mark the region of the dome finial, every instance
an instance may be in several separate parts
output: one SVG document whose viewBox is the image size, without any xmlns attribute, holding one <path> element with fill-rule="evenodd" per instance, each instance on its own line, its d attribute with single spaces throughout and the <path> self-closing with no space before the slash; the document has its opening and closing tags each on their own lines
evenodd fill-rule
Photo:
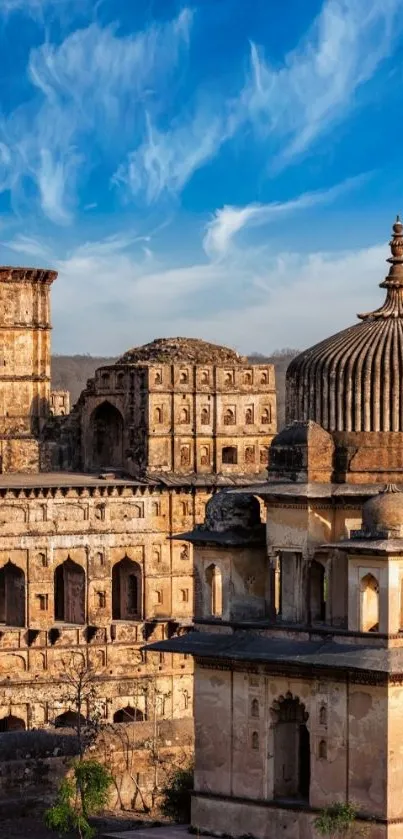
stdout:
<svg viewBox="0 0 403 839">
<path fill-rule="evenodd" d="M 392 238 L 389 244 L 391 249 L 392 257 L 388 260 L 394 264 L 403 262 L 403 225 L 398 214 L 397 214 L 395 223 L 393 224 L 392 233 Z"/>
</svg>

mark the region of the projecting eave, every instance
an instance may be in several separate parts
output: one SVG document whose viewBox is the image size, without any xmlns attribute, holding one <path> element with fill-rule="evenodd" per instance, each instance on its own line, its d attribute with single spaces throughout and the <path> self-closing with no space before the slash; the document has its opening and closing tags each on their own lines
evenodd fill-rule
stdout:
<svg viewBox="0 0 403 839">
<path fill-rule="evenodd" d="M 271 499 L 275 500 L 288 499 L 334 499 L 351 498 L 364 499 L 376 495 L 384 488 L 385 484 L 375 484 L 323 483 L 311 482 L 307 483 L 285 482 L 267 482 L 263 484 L 252 484 L 245 486 L 241 489 L 235 488 L 228 491 L 232 493 L 249 493 L 260 497 L 265 500 Z M 399 485 L 399 489 L 403 490 L 403 485 Z"/>
<path fill-rule="evenodd" d="M 323 544 L 321 547 L 325 550 L 332 548 L 353 553 L 357 552 L 361 553 L 366 552 L 389 555 L 392 554 L 403 555 L 403 539 L 385 539 L 356 538 L 342 540 L 338 542 Z"/>
<path fill-rule="evenodd" d="M 285 665 L 306 669 L 308 674 L 313 669 L 372 673 L 380 676 L 403 675 L 403 648 L 389 649 L 358 645 L 343 644 L 332 640 L 326 641 L 293 641 L 282 638 L 271 638 L 255 635 L 251 632 L 235 632 L 231 634 L 222 634 L 194 632 L 188 634 L 165 641 L 160 641 L 147 645 L 144 649 L 159 652 L 169 652 L 192 655 L 196 658 L 230 662 L 246 662 L 260 664 Z"/>
<path fill-rule="evenodd" d="M 219 532 L 210 530 L 196 529 L 183 533 L 176 534 L 171 537 L 171 540 L 187 541 L 195 545 L 213 545 L 233 547 L 254 546 L 263 546 L 266 542 L 266 534 L 265 524 L 259 528 L 254 530 L 230 529 L 223 532 Z"/>
</svg>

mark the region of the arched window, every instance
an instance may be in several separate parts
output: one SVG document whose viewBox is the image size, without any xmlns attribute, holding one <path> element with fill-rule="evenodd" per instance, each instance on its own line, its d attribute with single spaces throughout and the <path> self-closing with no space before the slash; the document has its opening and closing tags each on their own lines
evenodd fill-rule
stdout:
<svg viewBox="0 0 403 839">
<path fill-rule="evenodd" d="M 181 589 L 181 598 L 182 602 L 188 602 L 189 600 L 189 590 L 187 589 Z"/>
<path fill-rule="evenodd" d="M 9 560 L 0 570 L 0 622 L 10 626 L 25 626 L 25 573 Z"/>
<path fill-rule="evenodd" d="M 306 723 L 308 718 L 305 707 L 298 698 L 288 693 L 273 704 L 272 710 L 273 728 L 274 774 L 274 798 L 301 798 L 309 800 L 310 777 L 310 738 Z"/>
<path fill-rule="evenodd" d="M 158 517 L 161 515 L 161 510 L 159 502 L 153 502 L 151 506 L 151 511 L 153 516 Z"/>
<path fill-rule="evenodd" d="M 181 409 L 179 417 L 179 422 L 182 424 L 188 424 L 189 422 L 190 417 L 189 410 L 187 407 L 185 407 Z"/>
<path fill-rule="evenodd" d="M 253 446 L 247 446 L 245 449 L 245 463 L 248 464 L 254 464 L 255 462 L 255 447 Z"/>
<path fill-rule="evenodd" d="M 156 407 L 154 410 L 154 423 L 157 424 L 161 424 L 163 421 L 163 409 L 160 407 Z"/>
<path fill-rule="evenodd" d="M 86 586 L 84 569 L 69 557 L 65 562 L 57 566 L 54 576 L 55 620 L 73 624 L 85 624 L 85 590 Z"/>
<path fill-rule="evenodd" d="M 188 382 L 188 371 L 186 370 L 181 370 L 179 376 L 179 381 L 182 385 L 183 384 Z"/>
<path fill-rule="evenodd" d="M 325 740 L 321 740 L 319 743 L 318 750 L 318 758 L 322 760 L 326 760 L 327 758 L 327 744 Z"/>
<path fill-rule="evenodd" d="M 144 721 L 146 718 L 143 712 L 137 708 L 131 706 L 127 706 L 121 709 L 120 709 L 114 713 L 113 720 L 114 723 L 126 723 Z"/>
<path fill-rule="evenodd" d="M 360 630 L 364 632 L 379 632 L 379 584 L 376 578 L 370 573 L 369 573 L 361 579 L 360 589 L 361 601 Z"/>
<path fill-rule="evenodd" d="M 206 570 L 205 576 L 209 595 L 209 606 L 208 613 L 214 617 L 222 617 L 223 606 L 222 597 L 222 576 L 221 571 L 215 564 L 211 564 Z"/>
<path fill-rule="evenodd" d="M 244 373 L 244 384 L 249 385 L 253 384 L 252 383 L 252 375 L 251 371 L 248 371 Z"/>
<path fill-rule="evenodd" d="M 140 620 L 142 612 L 142 573 L 140 565 L 126 556 L 112 567 L 112 616 L 114 620 Z"/>
<path fill-rule="evenodd" d="M 152 553 L 152 557 L 154 562 L 159 563 L 161 560 L 161 550 L 160 546 L 156 546 L 158 547 L 154 547 Z"/>
<path fill-rule="evenodd" d="M 155 596 L 155 601 L 157 605 L 161 605 L 163 602 L 163 594 L 161 590 L 155 590 L 154 594 Z"/>
<path fill-rule="evenodd" d="M 223 419 L 224 425 L 234 425 L 235 423 L 235 409 L 231 408 L 227 408 L 224 412 Z"/>
<path fill-rule="evenodd" d="M 180 450 L 180 462 L 181 466 L 189 466 L 190 464 L 190 448 L 187 444 L 186 446 L 182 446 Z"/>
<path fill-rule="evenodd" d="M 310 567 L 310 604 L 311 620 L 314 622 L 323 622 L 326 618 L 326 589 L 325 584 L 326 580 L 325 575 L 325 569 L 323 565 L 315 560 L 313 560 Z"/>
<path fill-rule="evenodd" d="M 40 552 L 38 555 L 38 559 L 41 566 L 43 567 L 47 567 L 48 563 L 47 562 L 47 558 L 45 553 L 44 552 Z"/>
<path fill-rule="evenodd" d="M 234 465 L 237 464 L 238 457 L 237 456 L 237 447 L 233 446 L 226 446 L 228 447 L 223 447 L 222 452 L 222 464 L 230 464 Z"/>
<path fill-rule="evenodd" d="M 234 380 L 234 377 L 233 372 L 228 371 L 227 373 L 226 371 L 224 378 L 224 382 L 226 385 L 230 385 L 233 384 Z"/>
<path fill-rule="evenodd" d="M 262 410 L 261 419 L 261 424 L 270 424 L 271 420 L 271 412 L 269 408 L 265 408 Z"/>
<path fill-rule="evenodd" d="M 119 411 L 110 403 L 105 401 L 94 410 L 91 416 L 90 425 L 92 440 L 92 465 L 96 467 L 108 468 L 111 467 L 121 467 L 123 464 L 123 418 Z"/>
<path fill-rule="evenodd" d="M 162 382 L 162 375 L 161 371 L 156 371 L 154 377 L 154 383 L 157 384 L 161 384 Z"/>
<path fill-rule="evenodd" d="M 207 446 L 201 446 L 200 453 L 200 461 L 201 465 L 209 465 L 210 458 L 209 453 L 209 447 Z"/>
<path fill-rule="evenodd" d="M 202 384 L 208 384 L 209 382 L 209 375 L 208 371 L 202 371 L 201 375 L 200 380 Z"/>
<path fill-rule="evenodd" d="M 202 409 L 201 414 L 201 424 L 204 425 L 208 425 L 210 421 L 210 412 L 209 408 L 206 407 Z"/>
<path fill-rule="evenodd" d="M 326 705 L 321 705 L 319 713 L 319 721 L 320 725 L 326 726 L 327 724 L 327 709 Z"/>
<path fill-rule="evenodd" d="M 124 387 L 124 383 L 125 375 L 123 372 L 119 372 L 117 375 L 117 388 L 119 389 L 123 389 Z"/>
<path fill-rule="evenodd" d="M 25 730 L 26 726 L 24 720 L 13 715 L 10 714 L 0 719 L 0 733 Z"/>
<path fill-rule="evenodd" d="M 253 698 L 251 704 L 251 717 L 255 718 L 259 718 L 259 702 L 257 698 Z"/>
<path fill-rule="evenodd" d="M 246 410 L 245 415 L 245 424 L 253 424 L 253 409 L 252 407 L 248 407 Z"/>
<path fill-rule="evenodd" d="M 267 384 L 268 380 L 268 375 L 266 371 L 264 371 L 261 373 L 260 382 L 262 384 Z"/>
<path fill-rule="evenodd" d="M 81 714 L 79 715 L 76 711 L 69 710 L 56 717 L 54 723 L 55 727 L 59 728 L 63 727 L 68 728 L 72 728 L 76 729 L 80 721 L 80 725 L 85 725 L 86 721 L 85 717 Z"/>
<path fill-rule="evenodd" d="M 259 750 L 259 736 L 258 732 L 254 731 L 253 733 L 252 731 L 251 742 L 251 748 L 254 750 Z"/>
</svg>

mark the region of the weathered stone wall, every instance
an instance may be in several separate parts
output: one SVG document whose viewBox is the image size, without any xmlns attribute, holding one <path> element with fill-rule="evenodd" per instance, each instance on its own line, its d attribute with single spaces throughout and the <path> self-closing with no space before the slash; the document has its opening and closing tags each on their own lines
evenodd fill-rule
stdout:
<svg viewBox="0 0 403 839">
<path fill-rule="evenodd" d="M 144 812 L 144 805 L 151 808 L 155 781 L 155 769 L 157 764 L 157 783 L 161 787 L 167 774 L 174 768 L 187 765 L 193 753 L 193 721 L 185 719 L 158 723 L 157 732 L 153 722 L 143 722 L 116 724 L 101 729 L 96 742 L 88 754 L 98 759 L 107 766 L 113 777 L 113 783 L 110 793 L 110 807 L 118 809 L 134 809 Z M 52 804 L 61 779 L 69 772 L 71 762 L 77 752 L 76 738 L 73 731 L 50 730 L 37 732 L 0 734 L 0 810 L 24 801 L 24 807 Z M 155 761 L 150 748 L 151 742 L 155 750 Z"/>
<path fill-rule="evenodd" d="M 50 386 L 50 330 L 49 291 L 50 285 L 57 276 L 55 272 L 32 269 L 2 267 L 0 271 L 0 463 L 2 472 L 37 471 L 40 467 L 40 451 L 36 440 L 49 412 Z"/>
<path fill-rule="evenodd" d="M 134 476 L 150 473 L 174 473 L 177 477 L 191 474 L 210 475 L 218 472 L 231 476 L 263 473 L 267 465 L 267 450 L 276 429 L 276 400 L 273 365 L 243 365 L 220 367 L 216 365 L 166 364 L 146 366 L 115 365 L 98 369 L 94 380 L 81 397 L 79 405 L 82 429 L 82 462 L 85 469 L 113 466 L 123 468 Z M 99 451 L 97 438 L 99 423 L 114 428 L 115 447 Z"/>
<path fill-rule="evenodd" d="M 227 815 L 226 833 L 236 837 L 248 833 L 262 839 L 277 839 L 279 824 L 284 819 L 284 824 L 296 831 L 294 836 L 314 837 L 311 816 L 302 817 L 277 805 L 276 812 L 267 810 L 267 802 L 274 802 L 277 756 L 274 740 L 276 703 L 286 696 L 298 699 L 304 709 L 309 737 L 310 763 L 310 784 L 309 805 L 314 808 L 323 808 L 337 801 L 344 801 L 346 788 L 359 809 L 378 819 L 386 819 L 390 806 L 394 815 L 401 817 L 401 805 L 389 803 L 387 766 L 388 758 L 388 688 L 380 686 L 333 681 L 331 677 L 319 681 L 296 677 L 265 674 L 255 662 L 253 673 L 239 666 L 227 670 L 197 663 L 195 674 L 195 789 L 202 797 L 195 796 L 192 813 L 192 824 L 199 829 L 210 830 L 220 802 Z M 391 702 L 395 710 L 395 731 L 398 724 L 397 710 L 399 698 L 396 694 Z M 396 769 L 401 766 L 400 747 L 396 747 Z M 388 835 L 375 826 L 371 837 Z M 288 753 L 294 746 L 289 738 L 285 743 Z M 224 830 L 219 818 L 214 830 Z M 253 828 L 244 829 L 248 819 Z M 392 795 L 396 782 L 391 778 Z M 227 797 L 237 800 L 230 804 Z"/>
<path fill-rule="evenodd" d="M 134 703 L 138 681 L 154 669 L 139 650 L 146 640 L 159 639 L 175 632 L 180 625 L 191 623 L 193 612 L 193 570 L 192 547 L 183 542 L 169 539 L 170 534 L 187 530 L 203 520 L 205 504 L 209 496 L 206 490 L 163 490 L 125 485 L 103 485 L 98 486 L 3 489 L 0 504 L 0 570 L 17 572 L 18 596 L 22 595 L 21 626 L 11 625 L 6 615 L 0 616 L 4 624 L 0 629 L 0 717 L 6 716 L 10 709 L 29 727 L 47 724 L 55 714 L 54 703 L 61 709 L 58 679 L 63 671 L 63 659 L 73 650 L 79 650 L 97 670 L 104 718 L 110 722 L 118 709 Z M 157 663 L 158 680 L 165 696 L 163 715 L 180 717 L 192 715 L 192 661 L 165 653 Z M 132 561 L 138 578 L 138 613 L 119 617 L 113 615 L 113 569 L 125 558 Z M 74 563 L 80 585 L 71 594 L 72 611 L 58 617 L 55 596 L 57 571 L 65 563 Z M 76 609 L 80 597 L 83 605 L 81 612 Z"/>
</svg>

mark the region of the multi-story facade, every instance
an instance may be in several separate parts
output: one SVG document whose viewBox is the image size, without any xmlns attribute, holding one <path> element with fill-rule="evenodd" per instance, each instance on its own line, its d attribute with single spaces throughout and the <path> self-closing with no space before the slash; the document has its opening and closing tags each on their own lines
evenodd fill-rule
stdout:
<svg viewBox="0 0 403 839">
<path fill-rule="evenodd" d="M 10 343 L 7 380 L 0 379 L 3 438 L 3 471 L 0 482 L 0 730 L 40 726 L 63 720 L 69 709 L 61 682 L 67 659 L 73 655 L 93 666 L 99 706 L 104 720 L 145 719 L 151 712 L 142 685 L 151 676 L 156 681 L 160 715 L 178 717 L 192 716 L 193 668 L 191 657 L 163 653 L 156 657 L 141 651 L 145 641 L 166 638 L 188 629 L 193 617 L 193 547 L 172 535 L 191 530 L 204 519 L 205 504 L 217 488 L 264 480 L 268 449 L 276 424 L 275 384 L 272 365 L 252 366 L 234 351 L 190 339 L 161 340 L 127 353 L 113 366 L 101 368 L 82 394 L 72 415 L 62 418 L 50 401 L 49 284 L 56 274 L 26 269 L 4 269 L 0 276 L 0 297 L 3 301 L 3 347 Z M 31 302 L 31 309 L 5 309 L 11 276 L 24 283 L 24 294 Z M 20 386 L 25 401 L 14 404 L 14 395 Z M 18 403 L 18 422 L 9 422 Z M 52 463 L 66 471 L 49 472 Z"/>
<path fill-rule="evenodd" d="M 364 835 L 371 839 L 403 839 L 403 730 L 402 721 L 403 685 L 403 379 L 403 226 L 398 218 L 393 228 L 389 274 L 381 285 L 387 292 L 384 306 L 361 317 L 361 322 L 309 349 L 292 361 L 288 373 L 287 411 L 290 424 L 275 437 L 269 451 L 268 483 L 222 495 L 209 500 L 205 524 L 182 536 L 193 545 L 198 592 L 195 620 L 198 632 L 151 645 L 152 651 L 195 656 L 195 790 L 192 801 L 192 822 L 195 830 L 270 839 L 286 836 L 314 839 L 319 835 L 315 822 L 328 807 L 326 835 L 339 835 L 334 804 L 341 805 L 348 836 Z M 257 498 L 266 505 L 266 539 L 262 538 L 257 511 Z"/>
</svg>

